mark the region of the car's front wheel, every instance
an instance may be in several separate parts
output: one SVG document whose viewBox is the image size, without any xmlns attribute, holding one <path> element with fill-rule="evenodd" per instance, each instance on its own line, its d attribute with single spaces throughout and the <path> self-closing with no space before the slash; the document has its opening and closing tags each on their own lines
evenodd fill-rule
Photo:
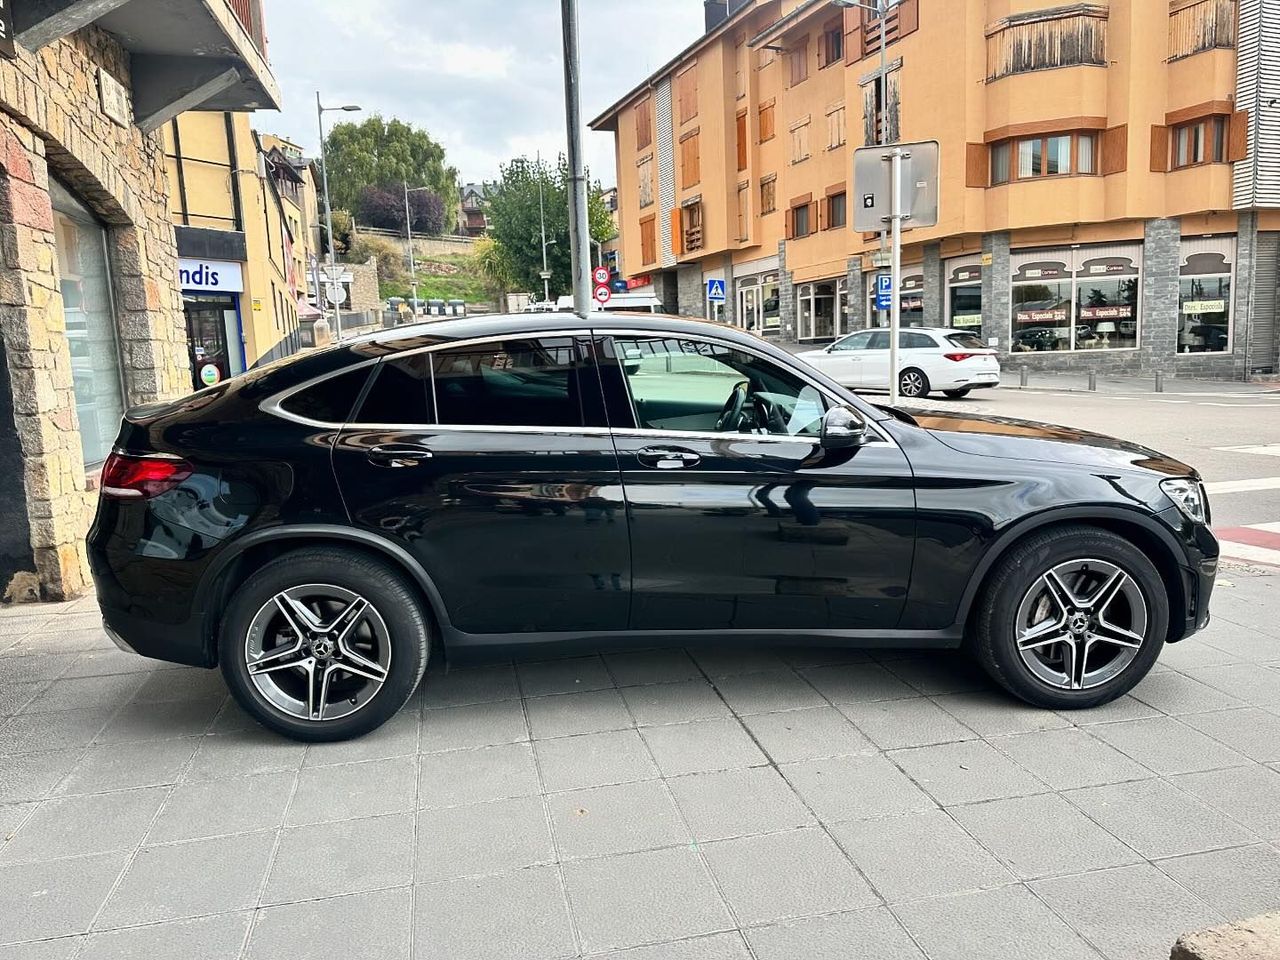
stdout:
<svg viewBox="0 0 1280 960">
<path fill-rule="evenodd" d="M 317 742 L 351 739 L 372 731 L 396 714 L 409 698 L 422 677 L 428 657 L 429 626 L 416 595 L 398 572 L 363 554 L 339 548 L 305 548 L 279 557 L 255 572 L 234 594 L 221 627 L 219 647 L 221 669 L 237 702 L 264 726 L 294 739 Z"/>
<path fill-rule="evenodd" d="M 1164 644 L 1170 617 L 1168 598 L 1160 574 L 1150 559 L 1130 542 L 1106 530 L 1073 525 L 1036 534 L 1014 547 L 993 569 L 978 608 L 973 641 L 978 659 L 996 681 L 1026 702 L 1052 709 L 1079 709 L 1110 702 L 1132 689 L 1152 668 Z"/>
</svg>

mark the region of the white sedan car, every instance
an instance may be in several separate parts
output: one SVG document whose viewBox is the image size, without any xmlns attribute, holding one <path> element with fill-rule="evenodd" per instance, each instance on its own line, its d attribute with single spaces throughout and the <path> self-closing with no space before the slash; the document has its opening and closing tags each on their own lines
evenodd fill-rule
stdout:
<svg viewBox="0 0 1280 960">
<path fill-rule="evenodd" d="M 912 328 L 900 331 L 899 370 L 899 391 L 902 396 L 912 398 L 927 396 L 931 391 L 940 391 L 950 398 L 962 398 L 975 388 L 991 388 L 999 385 L 1001 370 L 996 352 L 971 332 L 944 328 Z M 885 329 L 869 329 L 850 334 L 822 349 L 799 353 L 800 357 L 843 385 L 858 389 L 888 389 L 890 364 L 889 331 Z"/>
</svg>

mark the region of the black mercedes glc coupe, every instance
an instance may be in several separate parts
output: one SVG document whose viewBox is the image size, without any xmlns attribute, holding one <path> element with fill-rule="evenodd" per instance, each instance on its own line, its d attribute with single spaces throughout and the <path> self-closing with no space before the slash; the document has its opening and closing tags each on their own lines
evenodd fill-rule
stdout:
<svg viewBox="0 0 1280 960">
<path fill-rule="evenodd" d="M 386 330 L 272 364 L 179 400 L 129 410 L 104 475 L 88 549 L 104 620 L 115 642 L 148 657 L 221 669 L 238 702 L 265 726 L 300 740 L 343 740 L 377 728 L 407 703 L 430 657 L 459 659 L 476 653 L 760 642 L 925 648 L 968 647 L 998 684 L 1029 703 L 1062 710 L 1103 704 L 1131 689 L 1152 667 L 1162 647 L 1206 626 L 1218 555 L 1203 487 L 1194 469 L 1146 448 L 1078 430 L 956 412 L 914 413 L 871 405 L 783 350 L 735 328 L 655 315 L 540 315 L 450 320 Z"/>
</svg>

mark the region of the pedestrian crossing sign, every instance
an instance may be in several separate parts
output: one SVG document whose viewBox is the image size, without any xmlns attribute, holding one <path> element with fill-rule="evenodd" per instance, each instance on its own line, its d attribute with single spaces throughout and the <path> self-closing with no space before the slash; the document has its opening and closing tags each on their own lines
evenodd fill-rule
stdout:
<svg viewBox="0 0 1280 960">
<path fill-rule="evenodd" d="M 707 281 L 707 297 L 708 301 L 717 302 L 724 302 L 726 298 L 725 280 L 713 279 Z"/>
</svg>

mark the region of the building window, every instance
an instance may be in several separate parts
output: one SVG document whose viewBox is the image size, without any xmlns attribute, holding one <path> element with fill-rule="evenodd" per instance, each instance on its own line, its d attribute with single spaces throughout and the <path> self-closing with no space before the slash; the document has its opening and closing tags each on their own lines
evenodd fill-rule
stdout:
<svg viewBox="0 0 1280 960">
<path fill-rule="evenodd" d="M 745 278 L 738 281 L 738 323 L 748 331 L 776 333 L 780 329 L 781 323 L 779 286 L 777 273 Z"/>
<path fill-rule="evenodd" d="M 749 198 L 750 188 L 749 183 L 741 183 L 737 189 L 737 237 L 739 241 L 745 241 L 749 239 Z"/>
<path fill-rule="evenodd" d="M 701 249 L 703 245 L 703 213 L 701 201 L 685 205 L 681 209 L 681 222 L 683 238 L 683 250 L 687 253 Z"/>
<path fill-rule="evenodd" d="M 776 212 L 776 175 L 772 175 L 762 179 L 760 185 L 760 210 L 762 216 Z"/>
<path fill-rule="evenodd" d="M 678 117 L 681 124 L 690 121 L 698 115 L 698 92 L 696 67 L 690 67 L 676 77 L 676 81 L 678 100 Z"/>
<path fill-rule="evenodd" d="M 1172 168 L 1177 169 L 1207 163 L 1222 163 L 1226 158 L 1227 117 L 1217 115 L 1204 118 L 1172 128 Z"/>
<path fill-rule="evenodd" d="M 806 117 L 792 125 L 790 129 L 791 135 L 791 163 L 798 163 L 807 159 L 810 155 L 810 142 L 809 138 L 810 126 L 810 117 Z"/>
<path fill-rule="evenodd" d="M 642 265 L 649 265 L 657 262 L 656 247 L 656 219 L 653 215 L 640 221 L 640 240 Z"/>
<path fill-rule="evenodd" d="M 981 337 L 983 332 L 981 267 L 980 263 L 971 260 L 952 267 L 948 275 L 948 287 L 947 320 L 950 327 L 971 332 L 975 335 Z"/>
<path fill-rule="evenodd" d="M 686 135 L 680 140 L 681 163 L 681 188 L 688 188 L 694 186 L 700 182 L 700 156 L 699 135 L 696 131 Z"/>
<path fill-rule="evenodd" d="M 788 51 L 790 86 L 795 86 L 805 81 L 808 76 L 808 38 L 807 36 Z"/>
<path fill-rule="evenodd" d="M 812 202 L 806 202 L 791 208 L 790 213 L 792 226 L 791 237 L 797 239 L 806 237 L 813 232 L 812 213 Z"/>
<path fill-rule="evenodd" d="M 1106 66 L 1107 7 L 1093 4 L 1071 4 L 1045 10 L 1037 9 L 1003 18 L 987 31 L 987 81 L 991 82 L 1006 76 L 1068 66 L 1085 65 Z"/>
<path fill-rule="evenodd" d="M 837 335 L 837 281 L 831 281 L 801 285 L 797 290 L 798 338 L 802 340 L 831 339 Z"/>
<path fill-rule="evenodd" d="M 1184 251 L 1188 243 L 1193 245 L 1193 252 L 1184 254 L 1180 271 L 1178 353 L 1227 353 L 1232 349 L 1231 311 L 1232 268 L 1230 260 L 1234 252 L 1227 239 L 1226 254 L 1222 253 L 1221 239 L 1184 241 Z M 1219 248 L 1211 252 L 1194 248 L 1203 246 Z"/>
<path fill-rule="evenodd" d="M 847 139 L 845 104 L 842 102 L 829 109 L 827 114 L 828 124 L 828 149 L 835 149 L 845 144 Z"/>
<path fill-rule="evenodd" d="M 866 6 L 861 6 L 858 11 L 860 26 L 861 57 L 865 58 L 879 51 L 883 29 L 887 44 L 891 45 L 918 29 L 919 19 L 919 0 L 900 0 L 888 4 L 885 17 L 886 21 L 882 26 L 878 13 Z"/>
<path fill-rule="evenodd" d="M 1105 256 L 1087 249 L 1069 252 L 1069 259 L 1047 259 L 1024 262 L 1014 275 L 1012 287 L 1013 319 L 1013 350 L 1018 352 L 1129 349 L 1138 346 L 1138 294 L 1140 279 L 1136 258 L 1128 256 Z"/>
<path fill-rule="evenodd" d="M 819 54 L 820 64 L 822 68 L 841 62 L 844 57 L 844 42 L 843 25 L 841 20 L 836 20 L 827 24 L 821 38 Z"/>
<path fill-rule="evenodd" d="M 653 135 L 652 108 L 652 101 L 649 97 L 638 103 L 634 109 L 636 128 L 636 147 L 638 151 L 651 146 Z"/>
<path fill-rule="evenodd" d="M 641 209 L 654 204 L 653 158 L 652 154 L 642 159 L 637 165 L 638 189 L 639 205 Z"/>
<path fill-rule="evenodd" d="M 998 142 L 990 146 L 991 186 L 999 185 L 1010 181 L 1074 175 L 1091 175 L 1097 172 L 1096 154 L 1098 139 L 1095 133 L 1064 133 Z"/>
<path fill-rule="evenodd" d="M 771 100 L 759 107 L 759 136 L 761 144 L 772 139 L 775 135 L 775 102 Z"/>
<path fill-rule="evenodd" d="M 845 227 L 847 223 L 847 196 L 844 191 L 827 196 L 826 201 L 826 229 L 836 229 Z"/>
<path fill-rule="evenodd" d="M 1184 0 L 1184 2 L 1172 4 L 1169 16 L 1169 60 L 1175 60 L 1204 51 L 1219 48 L 1234 48 L 1237 17 L 1235 0 Z"/>
<path fill-rule="evenodd" d="M 72 386 L 79 423 L 81 447 L 86 467 L 102 464 L 112 448 L 124 410 L 124 390 L 114 308 L 114 299 L 107 257 L 107 232 L 93 214 L 57 182 L 51 180 L 55 249 L 71 365 Z"/>
</svg>

